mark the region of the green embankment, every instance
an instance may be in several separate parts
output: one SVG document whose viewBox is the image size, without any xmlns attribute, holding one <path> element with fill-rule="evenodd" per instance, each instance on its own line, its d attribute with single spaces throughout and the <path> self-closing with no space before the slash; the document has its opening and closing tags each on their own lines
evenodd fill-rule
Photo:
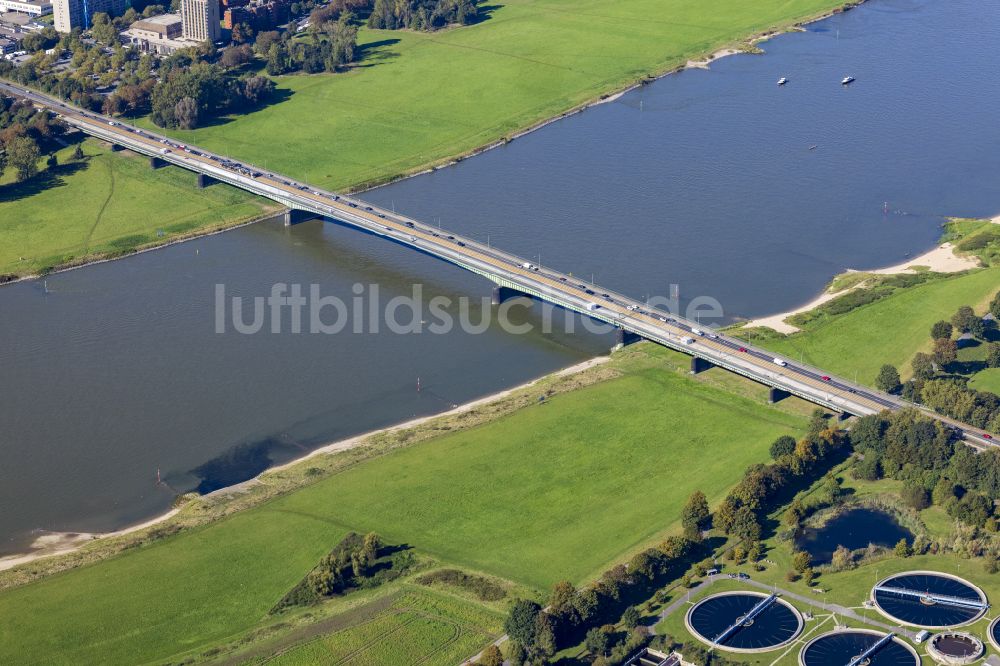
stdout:
<svg viewBox="0 0 1000 666">
<path fill-rule="evenodd" d="M 788 337 L 768 339 L 764 345 L 791 358 L 801 359 L 816 366 L 867 384 L 873 383 L 881 365 L 887 363 L 897 366 L 902 371 L 908 371 L 910 360 L 915 353 L 930 349 L 930 328 L 936 321 L 950 318 L 961 304 L 969 304 L 981 311 L 1000 287 L 1000 268 L 990 268 L 902 290 L 888 297 L 838 316 L 830 317 Z"/>
<path fill-rule="evenodd" d="M 95 140 L 86 140 L 82 146 L 87 159 L 78 162 L 71 159 L 72 147 L 58 152 L 59 166 L 25 183 L 16 184 L 0 180 L 0 274 L 32 274 L 54 266 L 122 253 L 148 244 L 165 242 L 198 231 L 204 231 L 255 217 L 277 206 L 227 185 L 217 184 L 202 190 L 195 188 L 195 174 L 175 167 L 151 169 L 146 158 L 133 155 L 116 154 Z"/>
<path fill-rule="evenodd" d="M 555 397 L 483 426 L 446 435 L 364 462 L 291 494 L 210 525 L 166 539 L 106 561 L 67 572 L 0 593 L 0 662 L 111 663 L 162 661 L 173 655 L 228 642 L 259 625 L 270 607 L 349 530 L 379 532 L 389 543 L 405 543 L 438 559 L 543 588 L 564 577 L 581 583 L 636 547 L 676 528 L 678 509 L 693 489 L 702 489 L 714 503 L 752 462 L 765 459 L 769 443 L 779 434 L 801 432 L 805 419 L 752 399 L 720 391 L 702 376 L 690 378 L 671 368 L 677 355 L 648 346 L 624 356 L 643 361 L 621 365 L 623 376 Z"/>
<path fill-rule="evenodd" d="M 181 139 L 287 173 L 319 186 L 340 189 L 385 180 L 478 148 L 641 79 L 684 64 L 689 57 L 706 53 L 764 31 L 822 13 L 843 3 L 829 0 L 717 0 L 709 4 L 695 0 L 514 0 L 481 5 L 489 18 L 476 25 L 434 33 L 361 30 L 358 43 L 365 56 L 359 67 L 338 76 L 278 76 L 278 87 L 292 94 L 286 101 L 218 125 L 173 134 Z"/>
</svg>

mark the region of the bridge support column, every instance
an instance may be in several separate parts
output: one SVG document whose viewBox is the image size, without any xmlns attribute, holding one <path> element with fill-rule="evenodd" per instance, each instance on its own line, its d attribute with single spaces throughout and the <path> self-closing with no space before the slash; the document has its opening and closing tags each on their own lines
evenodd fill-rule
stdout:
<svg viewBox="0 0 1000 666">
<path fill-rule="evenodd" d="M 837 420 L 838 422 L 842 422 L 850 418 L 851 418 L 852 415 L 846 412 L 841 411 L 837 413 Z"/>
<path fill-rule="evenodd" d="M 284 213 L 284 225 L 286 227 L 313 219 L 317 219 L 319 217 L 314 213 L 307 211 L 295 209 L 287 209 Z"/>
<path fill-rule="evenodd" d="M 621 328 L 616 328 L 615 333 L 615 339 L 616 347 L 622 347 L 641 341 L 641 336 Z"/>
<path fill-rule="evenodd" d="M 714 366 L 711 362 L 705 359 L 693 356 L 691 357 L 690 370 L 690 374 L 695 375 Z"/>
<path fill-rule="evenodd" d="M 492 305 L 498 305 L 512 298 L 523 297 L 529 297 L 528 295 L 511 288 L 500 286 L 494 286 L 492 292 Z"/>
<path fill-rule="evenodd" d="M 154 170 L 166 165 L 166 162 L 159 158 L 155 156 L 149 156 L 149 164 L 150 168 L 154 169 Z"/>
<path fill-rule="evenodd" d="M 202 173 L 197 173 L 197 188 L 203 189 L 208 186 L 217 181 L 213 178 L 207 175 Z"/>
<path fill-rule="evenodd" d="M 124 147 L 118 144 L 112 143 L 110 143 L 110 150 L 113 152 L 117 152 L 121 151 L 125 149 Z"/>
<path fill-rule="evenodd" d="M 774 387 L 770 387 L 769 392 L 769 403 L 773 404 L 785 398 L 790 396 L 790 393 L 781 389 Z"/>
</svg>

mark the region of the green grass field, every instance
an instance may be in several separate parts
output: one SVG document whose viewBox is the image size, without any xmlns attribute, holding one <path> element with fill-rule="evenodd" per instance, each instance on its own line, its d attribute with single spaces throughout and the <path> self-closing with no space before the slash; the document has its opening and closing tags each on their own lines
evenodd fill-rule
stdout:
<svg viewBox="0 0 1000 666">
<path fill-rule="evenodd" d="M 345 74 L 277 77 L 278 88 L 291 94 L 289 99 L 260 111 L 192 131 L 172 133 L 181 139 L 293 175 L 316 185 L 336 189 L 385 180 L 473 150 L 643 78 L 683 64 L 690 56 L 704 54 L 768 29 L 822 13 L 842 4 L 834 0 L 717 0 L 709 5 L 695 0 L 512 0 L 481 5 L 490 17 L 477 25 L 433 33 L 361 30 L 359 44 L 365 56 L 360 66 Z"/>
<path fill-rule="evenodd" d="M 198 230 L 207 230 L 254 217 L 275 206 L 271 203 L 226 185 L 216 184 L 203 190 L 195 189 L 195 174 L 173 167 L 151 170 L 146 158 L 124 153 L 111 153 L 107 146 L 94 140 L 87 140 L 83 145 L 87 159 L 81 163 L 70 160 L 72 148 L 65 148 L 58 153 L 59 165 L 52 174 L 44 173 L 25 184 L 16 184 L 0 180 L 0 274 L 34 274 L 49 267 L 109 254 L 117 254 L 152 243 L 165 242 Z"/>
<path fill-rule="evenodd" d="M 928 350 L 931 344 L 930 329 L 934 322 L 951 317 L 960 305 L 973 305 L 980 312 L 1000 287 L 1000 269 L 990 268 L 903 290 L 881 300 L 818 323 L 786 338 L 774 338 L 763 344 L 775 351 L 807 362 L 863 383 L 872 384 L 881 365 L 887 363 L 897 366 L 904 375 L 909 374 L 909 361 L 916 352 Z"/>
<path fill-rule="evenodd" d="M 310 569 L 348 530 L 380 532 L 389 543 L 406 543 L 439 559 L 544 589 L 563 577 L 580 583 L 636 547 L 676 527 L 680 505 L 695 488 L 717 502 L 749 463 L 765 459 L 768 445 L 779 434 L 801 432 L 804 418 L 717 389 L 668 369 L 650 368 L 670 354 L 657 349 L 647 364 L 618 378 L 555 397 L 479 428 L 447 435 L 365 462 L 294 493 L 229 518 L 108 560 L 0 593 L 0 662 L 107 663 L 162 661 L 169 656 L 233 640 L 257 625 L 277 600 Z"/>
<path fill-rule="evenodd" d="M 373 618 L 342 630 L 322 636 L 284 651 L 272 658 L 250 663 L 265 663 L 277 666 L 302 666 L 333 663 L 354 666 L 392 664 L 419 664 L 449 666 L 460 663 L 502 632 L 500 615 L 484 612 L 481 608 L 457 599 L 420 591 L 411 591 L 395 601 L 390 607 Z"/>
</svg>

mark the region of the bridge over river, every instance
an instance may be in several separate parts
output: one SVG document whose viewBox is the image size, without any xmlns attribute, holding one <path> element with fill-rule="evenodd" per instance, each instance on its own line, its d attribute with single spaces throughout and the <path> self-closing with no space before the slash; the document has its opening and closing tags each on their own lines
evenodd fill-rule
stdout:
<svg viewBox="0 0 1000 666">
<path fill-rule="evenodd" d="M 288 177 L 191 146 L 149 131 L 123 124 L 108 117 L 81 110 L 43 94 L 0 83 L 0 90 L 58 114 L 63 121 L 89 135 L 149 157 L 152 166 L 166 162 L 197 172 L 200 186 L 212 180 L 224 182 L 286 205 L 286 224 L 308 216 L 331 219 L 435 257 L 487 278 L 494 283 L 494 304 L 516 295 L 529 295 L 607 323 L 616 328 L 622 341 L 635 337 L 646 339 L 692 356 L 692 373 L 716 365 L 770 387 L 772 401 L 792 394 L 844 415 L 858 416 L 915 406 L 898 398 L 788 358 L 782 358 L 736 338 L 701 330 L 696 322 L 649 307 L 631 297 L 587 283 L 549 267 L 536 266 L 521 257 L 480 242 L 375 206 L 358 199 L 315 188 Z M 925 413 L 952 428 L 969 444 L 981 449 L 995 444 L 989 434 L 926 409 Z"/>
</svg>

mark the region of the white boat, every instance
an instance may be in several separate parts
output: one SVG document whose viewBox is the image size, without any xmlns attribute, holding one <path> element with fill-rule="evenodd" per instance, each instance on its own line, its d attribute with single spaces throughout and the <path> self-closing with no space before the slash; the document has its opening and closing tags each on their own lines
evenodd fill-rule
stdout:
<svg viewBox="0 0 1000 666">
<path fill-rule="evenodd" d="M 777 85 L 781 86 L 786 84 L 789 80 L 785 77 L 781 77 L 777 82 Z"/>
<path fill-rule="evenodd" d="M 842 79 L 841 84 L 845 85 L 849 84 L 855 81 L 855 78 L 852 76 L 846 76 Z"/>
</svg>

